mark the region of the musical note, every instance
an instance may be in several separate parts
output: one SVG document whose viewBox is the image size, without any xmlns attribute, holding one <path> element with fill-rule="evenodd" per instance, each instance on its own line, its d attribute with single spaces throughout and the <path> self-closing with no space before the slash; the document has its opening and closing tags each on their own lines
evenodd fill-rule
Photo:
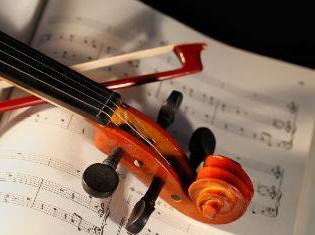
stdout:
<svg viewBox="0 0 315 235">
<path fill-rule="evenodd" d="M 292 132 L 294 133 L 296 129 L 293 125 L 292 121 L 290 120 L 285 121 L 277 119 L 276 118 L 273 122 L 273 126 L 277 128 L 278 129 L 282 130 L 282 129 L 286 131 L 288 133 Z"/>
<path fill-rule="evenodd" d="M 97 214 L 101 217 L 104 215 L 105 210 L 105 206 L 104 202 L 100 202 L 95 199 L 93 199 L 88 195 L 83 195 L 77 192 L 76 192 L 69 188 L 64 187 L 51 181 L 41 178 L 30 175 L 14 172 L 0 172 L 0 178 L 2 182 L 11 182 L 15 183 L 24 184 L 35 187 L 40 187 L 40 189 L 59 195 L 66 199 L 69 199 L 78 204 L 87 208 Z"/>
<path fill-rule="evenodd" d="M 280 179 L 281 176 L 282 178 L 283 174 L 283 168 L 282 170 L 278 164 L 277 166 L 276 166 L 271 169 L 271 173 L 272 172 L 276 179 Z"/>
<path fill-rule="evenodd" d="M 134 60 L 132 61 L 128 61 L 128 64 L 134 68 L 139 68 L 140 64 L 140 60 Z"/>
<path fill-rule="evenodd" d="M 276 102 L 277 106 L 273 107 L 276 111 L 267 113 L 255 108 L 255 106 L 242 106 L 232 103 L 232 99 L 229 100 L 217 97 L 212 94 L 210 96 L 200 89 L 202 88 L 195 89 L 189 88 L 180 80 L 174 80 L 162 84 L 155 97 L 161 101 L 163 101 L 172 88 L 181 91 L 188 97 L 191 98 L 196 105 L 187 104 L 183 103 L 181 110 L 188 119 L 201 121 L 202 123 L 210 128 L 219 128 L 227 132 L 235 134 L 243 138 L 247 138 L 269 147 L 276 147 L 290 151 L 293 147 L 294 135 L 296 131 L 295 120 L 295 115 L 293 115 L 287 110 L 285 102 Z M 183 143 L 188 141 L 189 136 L 183 133 L 184 132 L 180 126 L 172 127 L 172 131 L 177 133 L 176 138 L 183 138 Z M 273 116 L 277 111 L 281 113 L 281 115 Z M 229 87 L 226 83 L 223 87 Z M 254 99 L 249 102 L 256 102 Z M 202 109 L 197 107 L 206 107 Z M 260 94 L 256 94 L 257 98 Z M 266 97 L 263 98 L 268 100 Z"/>
<path fill-rule="evenodd" d="M 205 74 L 201 74 L 197 79 L 201 81 L 199 82 L 205 83 L 212 86 L 217 89 L 221 89 L 224 92 L 228 92 L 226 93 L 232 94 L 237 97 L 245 98 L 246 99 L 251 100 L 258 103 L 267 104 L 283 110 L 288 110 L 288 106 L 292 108 L 290 109 L 295 111 L 293 112 L 297 112 L 297 107 L 294 102 L 292 102 L 288 105 L 286 101 L 274 98 L 274 97 L 267 96 L 263 94 L 259 94 L 243 88 L 240 86 L 236 86 L 233 84 L 228 83 L 224 81 L 219 80 L 218 78 L 212 77 L 210 78 L 212 79 L 207 79 Z"/>
<path fill-rule="evenodd" d="M 267 144 L 268 146 L 272 146 L 272 136 L 271 134 L 266 132 L 262 132 L 261 134 L 260 132 L 260 136 L 259 138 L 261 142 L 262 140 L 262 142 Z"/>
<path fill-rule="evenodd" d="M 81 216 L 75 212 L 72 213 L 62 209 L 55 206 L 42 201 L 36 201 L 34 206 L 32 209 L 39 211 L 59 219 L 66 222 L 71 225 L 77 228 L 79 230 L 77 231 L 82 231 L 86 232 L 90 234 L 99 234 L 97 230 L 94 229 L 99 226 L 97 226 L 89 222 Z"/>
<path fill-rule="evenodd" d="M 0 152 L 0 160 L 14 160 L 23 161 L 31 163 L 38 164 L 53 168 L 73 176 L 78 177 L 80 178 L 82 175 L 81 170 L 78 169 L 72 165 L 66 162 L 52 157 L 33 154 L 24 153 L 20 152 L 11 152 L 7 151 L 9 152 Z"/>
<path fill-rule="evenodd" d="M 71 223 L 76 224 L 78 230 L 81 231 L 81 226 L 82 220 L 83 220 L 81 216 L 76 213 L 73 213 L 71 217 Z"/>
<path fill-rule="evenodd" d="M 54 205 L 39 200 L 35 200 L 34 204 L 30 204 L 33 199 L 31 197 L 14 193 L 8 193 L 0 192 L 0 202 L 2 202 L 19 206 L 22 206 L 39 211 L 57 218 L 70 224 L 76 227 L 78 231 L 82 231 L 86 232 L 90 234 L 98 234 L 98 235 L 102 234 L 102 225 L 100 226 L 95 225 L 89 222 L 77 213 L 75 212 L 71 213 Z"/>
<path fill-rule="evenodd" d="M 17 194 L 2 192 L 0 192 L 0 202 L 8 203 L 22 206 L 29 207 L 32 200 L 33 199 L 27 196 Z"/>
<path fill-rule="evenodd" d="M 35 123 L 39 125 L 49 125 L 58 127 L 70 131 L 70 132 L 83 135 L 89 138 L 93 138 L 94 131 L 90 124 L 86 122 L 80 117 L 68 112 L 64 112 L 56 107 L 52 107 L 46 110 L 38 111 L 34 110 L 31 114 L 21 114 L 21 111 L 16 111 L 10 115 L 10 117 L 5 121 L 8 122 L 18 117 L 18 121 L 28 123 Z"/>
<path fill-rule="evenodd" d="M 291 101 L 291 102 L 286 105 L 288 106 L 286 106 L 291 113 L 294 114 L 298 112 L 298 107 L 294 101 Z"/>
<path fill-rule="evenodd" d="M 267 196 L 271 198 L 272 199 L 274 199 L 278 193 L 276 189 L 276 186 L 272 185 L 273 186 L 269 186 L 271 187 L 261 184 L 260 183 L 257 187 L 257 192 L 262 196 Z"/>
<path fill-rule="evenodd" d="M 282 196 L 282 183 L 284 179 L 284 169 L 279 165 L 271 165 L 260 161 L 254 160 L 245 156 L 241 156 L 221 148 L 216 150 L 224 155 L 229 156 L 241 163 L 241 164 L 246 170 L 253 180 L 254 187 L 255 193 L 252 201 L 250 205 L 250 210 L 253 214 L 257 215 L 261 215 L 271 217 L 275 217 L 278 215 L 280 208 L 280 203 Z"/>
<path fill-rule="evenodd" d="M 99 208 L 98 211 L 97 212 L 101 218 L 102 217 L 103 217 L 105 213 L 105 205 L 103 202 L 100 204 L 100 209 L 99 206 L 99 205 L 93 206 L 98 208 Z M 91 199 L 92 201 L 92 198 Z"/>
</svg>

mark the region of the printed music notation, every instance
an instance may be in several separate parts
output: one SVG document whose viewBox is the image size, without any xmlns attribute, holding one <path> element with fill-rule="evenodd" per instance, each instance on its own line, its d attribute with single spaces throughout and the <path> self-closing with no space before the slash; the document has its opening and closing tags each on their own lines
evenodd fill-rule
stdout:
<svg viewBox="0 0 315 235">
<path fill-rule="evenodd" d="M 75 227 L 78 232 L 93 234 L 104 234 L 106 225 L 110 212 L 110 205 L 112 202 L 112 198 L 101 200 L 92 197 L 83 191 L 78 191 L 72 188 L 72 182 L 76 184 L 81 181 L 83 168 L 78 165 L 73 165 L 68 162 L 53 157 L 16 151 L 5 150 L 1 150 L 0 155 L 1 166 L 7 165 L 12 170 L 8 171 L 4 167 L 0 174 L 0 179 L 1 191 L 7 190 L 9 191 L 0 193 L 0 202 L 18 206 L 26 207 L 47 214 Z M 45 177 L 46 168 L 50 168 L 54 175 L 69 179 L 67 186 L 62 183 L 54 182 L 54 177 L 49 179 Z M 22 172 L 25 166 L 28 169 L 37 169 L 33 175 L 33 170 L 29 173 Z M 125 173 L 118 173 L 120 179 L 122 180 L 126 177 Z M 23 168 L 15 167 L 20 165 L 24 166 Z M 112 227 L 106 227 L 111 231 Z M 23 164 L 18 163 L 22 160 Z"/>
<path fill-rule="evenodd" d="M 280 209 L 280 204 L 283 193 L 282 190 L 282 185 L 284 178 L 284 168 L 278 165 L 272 165 L 268 164 L 241 156 L 232 153 L 223 149 L 217 149 L 216 151 L 224 155 L 232 158 L 240 163 L 244 168 L 251 178 L 253 182 L 254 188 L 255 193 L 252 201 L 249 207 L 250 211 L 253 215 L 262 215 L 270 217 L 277 217 Z"/>
<path fill-rule="evenodd" d="M 269 177 L 264 176 L 264 179 L 254 180 L 254 187 L 256 193 L 252 202 L 250 206 L 250 209 L 253 214 L 261 214 L 270 217 L 275 217 L 278 215 L 280 208 L 280 204 L 282 196 L 282 192 L 281 188 L 284 175 L 284 169 L 277 165 L 269 170 L 269 172 L 265 172 L 265 175 L 268 174 Z"/>
<path fill-rule="evenodd" d="M 51 28 L 60 23 L 67 22 L 75 27 L 86 28 L 95 32 L 103 37 L 95 38 L 89 34 L 82 34 L 76 31 L 70 32 L 68 31 L 48 30 L 38 35 L 33 45 L 37 49 L 66 64 L 72 64 L 84 62 L 104 57 L 117 55 L 152 47 L 162 46 L 168 44 L 167 40 L 163 39 L 153 42 L 141 37 L 141 35 L 132 32 L 132 30 L 121 30 L 117 27 L 98 22 L 88 18 L 80 17 L 63 17 L 63 18 L 52 16 L 47 20 L 47 24 L 51 25 Z M 144 74 L 165 70 L 169 68 L 178 67 L 180 63 L 173 53 L 167 54 L 141 60 L 134 60 L 101 69 L 105 78 L 109 76 L 121 78 L 129 76 L 134 76 L 139 73 Z"/>
<path fill-rule="evenodd" d="M 85 207 L 94 213 L 95 213 L 101 217 L 105 214 L 105 206 L 104 202 L 101 202 L 92 197 L 87 195 L 83 195 L 69 188 L 65 187 L 61 185 L 45 179 L 30 175 L 20 173 L 16 172 L 0 172 L 0 182 L 9 182 L 14 183 L 25 184 L 29 186 L 38 187 L 42 190 L 55 194 L 64 198 L 72 201 L 80 205 Z"/>
<path fill-rule="evenodd" d="M 112 44 L 106 44 L 97 40 L 88 38 L 84 36 L 72 34 L 68 35 L 63 33 L 57 33 L 55 32 L 42 35 L 38 42 L 37 41 L 36 47 L 43 52 L 66 64 L 71 64 L 80 63 L 97 59 L 101 57 L 107 57 L 111 56 L 124 54 L 129 52 L 116 46 Z M 148 62 L 155 59 L 150 58 L 145 60 L 145 62 L 138 60 L 133 60 L 119 64 L 105 67 L 100 70 L 104 72 L 104 78 L 113 76 L 122 78 L 129 76 L 133 76 L 137 74 L 139 69 L 142 73 L 146 73 L 151 71 L 157 71 L 159 67 L 151 67 Z M 53 45 L 61 43 L 71 44 L 72 46 L 63 48 L 59 48 Z M 73 48 L 83 48 L 85 53 L 79 54 L 77 49 Z M 168 61 L 170 61 L 173 56 L 168 54 Z M 134 51 L 141 48 L 140 45 L 133 49 Z M 160 59 L 166 56 L 161 55 L 159 59 Z"/>
<path fill-rule="evenodd" d="M 75 166 L 59 159 L 48 156 L 44 156 L 36 154 L 32 154 L 28 153 L 11 151 L 6 151 L 4 152 L 0 152 L 0 160 L 12 160 L 23 161 L 34 164 L 39 164 L 48 167 L 50 167 L 61 172 L 71 175 L 80 179 L 83 173 L 83 169 L 75 167 Z"/>
<path fill-rule="evenodd" d="M 76 134 L 82 135 L 89 138 L 93 138 L 94 130 L 89 123 L 82 118 L 77 115 L 67 112 L 63 111 L 56 107 L 51 107 L 48 109 L 37 111 L 37 107 L 31 112 L 28 111 L 25 113 L 22 111 L 9 112 L 4 123 L 8 123 L 12 120 L 13 121 L 21 121 L 27 123 L 33 123 L 41 125 L 49 125 L 61 128 L 69 131 Z"/>
<path fill-rule="evenodd" d="M 179 90 L 189 97 L 202 103 L 212 106 L 215 106 L 218 102 L 222 110 L 233 114 L 237 114 L 250 120 L 257 121 L 261 122 L 265 124 L 271 124 L 275 120 L 267 114 L 263 113 L 252 112 L 252 110 L 247 110 L 251 108 L 240 105 L 237 105 L 230 103 L 222 98 L 215 97 L 209 93 L 203 92 L 195 88 L 189 86 L 185 83 L 175 80 L 171 80 L 163 83 L 163 87 L 168 86 L 174 89 Z M 239 95 L 240 97 L 244 97 L 255 100 L 255 102 L 271 103 L 272 106 L 275 106 L 280 109 L 287 114 L 295 114 L 298 110 L 298 106 L 293 102 L 286 102 L 277 100 L 258 94 L 251 93 L 247 90 L 243 90 L 234 86 L 227 91 L 227 85 L 217 87 L 223 92 L 227 92 L 230 94 Z M 203 80 L 199 78 L 198 80 L 203 83 L 209 83 L 209 79 L 203 79 Z M 215 84 L 220 83 L 217 81 L 212 83 Z M 160 94 L 156 94 L 157 98 Z M 291 127 L 289 131 L 292 131 L 292 127 Z M 242 90 L 243 94 L 240 94 Z"/>
<path fill-rule="evenodd" d="M 296 122 L 296 117 L 298 114 L 298 106 L 293 102 L 282 102 L 275 100 L 276 105 L 271 108 L 277 111 L 269 112 L 261 112 L 255 108 L 258 102 L 261 102 L 268 98 L 256 100 L 253 98 L 250 102 L 253 104 L 246 106 L 236 105 L 234 100 L 238 97 L 232 97 L 228 99 L 219 98 L 212 94 L 203 92 L 195 88 L 188 87 L 187 84 L 180 81 L 171 81 L 161 83 L 155 94 L 156 99 L 163 101 L 173 88 L 184 93 L 184 101 L 180 109 L 185 116 L 192 120 L 198 120 L 202 126 L 209 126 L 215 130 L 217 128 L 244 138 L 250 139 L 269 147 L 275 147 L 290 151 L 293 147 L 295 134 L 297 129 Z M 176 128 L 176 122 L 175 127 L 171 128 L 176 137 L 190 139 L 184 132 L 182 128 Z M 272 115 L 277 112 L 277 116 Z M 269 102 L 274 101 L 270 98 Z M 259 97 L 256 93 L 255 97 Z M 239 93 L 240 89 L 236 91 Z"/>
<path fill-rule="evenodd" d="M 181 110 L 186 116 L 197 120 L 205 125 L 220 129 L 222 131 L 231 133 L 267 146 L 290 150 L 294 147 L 294 135 L 297 129 L 296 122 L 296 117 L 298 113 L 298 105 L 293 101 L 285 101 L 247 90 L 212 77 L 208 78 L 207 75 L 201 75 L 195 78 L 199 83 L 209 85 L 213 88 L 234 96 L 231 100 L 218 96 L 212 92 L 203 92 L 186 82 L 171 81 L 162 83 L 157 92 L 151 91 L 147 93 L 156 94 L 156 98 L 160 100 L 165 98 L 165 92 L 174 89 L 182 91 L 185 96 Z M 101 57 L 124 53 L 131 50 L 126 43 L 126 40 L 134 37 L 138 39 L 132 45 L 132 50 L 141 49 L 146 45 L 143 39 L 130 35 L 122 34 L 118 28 L 81 17 L 67 17 L 64 19 L 51 17 L 47 22 L 52 25 L 64 22 L 82 27 L 89 27 L 103 35 L 102 39 L 97 39 L 83 34 L 64 31 L 62 32 L 50 30 L 45 32 L 38 36 L 34 46 L 55 58 L 61 58 L 69 63 L 77 62 L 72 54 L 77 51 L 82 51 L 84 55 L 80 60 L 80 62 Z M 130 74 L 136 70 L 141 73 L 145 73 L 159 71 L 166 67 L 176 67 L 178 60 L 173 58 L 169 56 L 155 58 L 153 63 L 149 61 L 131 61 L 122 67 L 121 66 L 106 68 L 119 77 L 123 77 Z M 253 108 L 259 104 L 267 104 L 273 108 L 273 112 L 260 112 Z M 251 101 L 251 105 L 246 106 L 238 104 L 232 103 L 236 98 Z M 186 97 L 194 101 L 194 105 L 185 103 Z M 272 116 L 273 113 L 280 113 L 280 117 Z M 105 40 L 107 37 L 116 40 Z M 166 43 L 161 40 L 160 44 Z M 183 136 L 181 132 L 178 136 Z"/>
<path fill-rule="evenodd" d="M 245 98 L 260 103 L 268 104 L 285 114 L 280 118 L 270 116 L 270 113 L 260 113 L 250 107 L 244 107 L 230 103 L 226 99 L 218 98 L 207 93 L 203 93 L 192 87 L 186 83 L 182 84 L 176 81 L 164 82 L 162 90 L 166 88 L 179 90 L 199 104 L 193 106 L 184 104 L 182 110 L 187 116 L 191 116 L 206 124 L 220 129 L 255 141 L 269 147 L 276 147 L 288 150 L 292 150 L 294 143 L 294 134 L 297 128 L 295 122 L 298 111 L 298 107 L 293 101 L 287 102 L 263 95 L 251 92 L 241 88 L 213 78 L 198 78 L 198 81 L 209 84 L 216 89 L 233 94 L 237 97 Z M 71 48 L 80 47 L 89 58 L 82 58 L 83 61 L 116 54 L 125 53 L 119 46 L 124 40 L 118 32 L 112 27 L 102 26 L 102 32 L 106 33 L 109 29 L 110 33 L 110 37 L 114 37 L 118 40 L 111 41 L 111 45 L 105 45 L 101 41 L 77 34 L 55 32 L 51 32 L 41 35 L 35 45 L 40 49 L 45 47 L 45 52 L 57 58 L 62 58 L 69 61 L 74 61 L 73 56 L 66 57 L 70 52 L 66 52 L 59 53 L 53 45 L 49 45 L 49 43 L 55 43 L 61 46 L 65 41 L 74 44 Z M 124 67 L 120 67 L 110 66 L 109 72 L 114 73 L 113 69 L 115 68 L 117 72 L 124 71 L 124 74 L 116 75 L 122 77 L 131 73 L 127 71 L 136 69 L 142 72 L 147 71 L 152 72 L 162 70 L 160 67 L 170 65 L 174 66 L 176 60 L 167 57 L 156 59 L 154 69 L 150 63 L 135 61 L 131 61 Z M 68 18 L 63 20 L 65 20 L 75 24 L 84 22 L 91 26 L 98 23 L 83 19 Z M 247 126 L 237 124 L 232 117 L 241 118 L 251 124 L 253 128 Z M 260 130 L 255 129 L 257 123 L 267 128 Z M 202 111 L 193 108 L 198 106 L 203 108 Z M 221 117 L 229 115 L 228 121 Z M 141 43 L 138 43 L 137 49 L 141 48 Z M 54 48 L 53 54 L 49 48 Z M 55 23 L 53 19 L 50 23 Z M 270 127 L 273 131 L 269 132 Z M 57 49 L 62 51 L 64 49 Z"/>
<path fill-rule="evenodd" d="M 57 218 L 77 228 L 81 232 L 85 232 L 91 234 L 103 234 L 103 229 L 109 208 L 110 200 L 99 200 L 90 196 L 83 192 L 79 192 L 71 188 L 42 177 L 37 176 L 16 171 L 2 171 L 0 174 L 0 183 L 3 189 L 8 189 L 3 185 L 9 185 L 11 190 L 14 189 L 13 191 L 0 193 L 0 201 L 6 203 L 27 207 Z M 81 180 L 82 170 L 68 163 L 51 157 L 32 154 L 27 154 L 19 152 L 2 152 L 0 155 L 0 160 L 3 160 L 2 165 L 8 163 L 18 161 L 23 161 L 29 164 L 36 164 L 40 166 L 49 167 L 57 173 L 62 172 L 80 182 Z M 47 201 L 54 201 L 53 198 L 57 200 L 59 204 L 55 204 Z M 63 206 L 72 204 L 72 206 L 63 208 Z M 71 212 L 69 208 L 76 211 Z M 24 188 L 23 193 L 19 192 Z M 85 215 L 89 217 L 84 218 Z M 60 199 L 62 203 L 60 204 Z M 79 214 L 84 212 L 84 214 Z"/>
<path fill-rule="evenodd" d="M 0 192 L 0 202 L 8 204 L 12 204 L 14 205 L 27 207 L 49 215 L 59 219 L 75 227 L 80 231 L 90 234 L 100 235 L 103 234 L 103 228 L 95 225 L 91 223 L 86 220 L 80 215 L 74 212 L 72 213 L 62 209 L 55 206 L 28 196 L 12 193 Z"/>
<path fill-rule="evenodd" d="M 16 151 L 1 151 L 0 154 L 0 161 L 3 160 L 8 160 L 23 161 L 34 164 L 38 164 L 43 165 L 43 166 L 52 168 L 59 171 L 75 177 L 81 179 L 84 169 L 85 168 L 81 167 L 75 166 L 67 162 L 54 157 L 36 154 Z M 120 179 L 124 179 L 126 176 L 126 174 L 118 170 L 118 174 L 120 178 Z"/>
</svg>

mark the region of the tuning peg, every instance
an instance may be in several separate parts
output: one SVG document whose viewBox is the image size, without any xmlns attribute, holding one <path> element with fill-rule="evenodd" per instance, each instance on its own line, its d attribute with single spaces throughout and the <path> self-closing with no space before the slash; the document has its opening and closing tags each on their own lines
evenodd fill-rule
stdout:
<svg viewBox="0 0 315 235">
<path fill-rule="evenodd" d="M 190 152 L 190 156 L 189 161 L 192 168 L 192 169 L 196 169 L 203 160 L 209 155 L 213 154 L 215 149 L 216 144 L 216 140 L 214 135 L 212 131 L 210 129 L 203 127 L 202 127 L 195 130 L 190 140 L 189 146 Z"/>
<path fill-rule="evenodd" d="M 164 182 L 161 178 L 157 177 L 154 177 L 146 193 L 135 205 L 131 213 L 127 223 L 126 228 L 129 232 L 135 234 L 140 232 L 143 228 L 144 227 L 155 208 L 155 202 L 159 195 L 164 184 Z"/>
<path fill-rule="evenodd" d="M 82 178 L 82 184 L 85 191 L 90 195 L 94 197 L 101 198 L 107 198 L 113 194 L 117 187 L 119 182 L 119 178 L 117 173 L 116 168 L 124 152 L 122 148 L 115 148 L 109 156 L 101 163 L 96 163 L 89 166 L 84 172 Z"/>
<path fill-rule="evenodd" d="M 173 90 L 167 99 L 163 104 L 160 109 L 158 116 L 157 121 L 158 124 L 165 129 L 169 127 L 174 121 L 175 119 L 175 115 L 179 108 L 181 104 L 183 99 L 183 95 L 181 92 Z"/>
</svg>

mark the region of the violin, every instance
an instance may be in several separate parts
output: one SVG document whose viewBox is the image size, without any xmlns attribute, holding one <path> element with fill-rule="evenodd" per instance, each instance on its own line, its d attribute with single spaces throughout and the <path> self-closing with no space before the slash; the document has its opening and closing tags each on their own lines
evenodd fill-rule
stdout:
<svg viewBox="0 0 315 235">
<path fill-rule="evenodd" d="M 82 185 L 85 191 L 94 197 L 103 198 L 111 196 L 117 187 L 119 180 L 116 170 L 117 164 L 122 164 L 148 187 L 147 192 L 135 205 L 128 220 L 126 227 L 130 233 L 138 233 L 145 225 L 154 209 L 155 201 L 160 197 L 183 214 L 201 222 L 211 224 L 224 224 L 234 221 L 244 214 L 253 196 L 254 191 L 252 182 L 239 163 L 227 157 L 214 154 L 216 142 L 214 134 L 207 128 L 199 128 L 193 134 L 190 141 L 190 156 L 188 157 L 173 137 L 168 134 L 166 129 L 174 122 L 176 113 L 182 101 L 183 97 L 181 93 L 174 90 L 162 105 L 156 122 L 122 101 L 121 97 L 114 89 L 155 81 L 159 81 L 200 71 L 202 67 L 200 55 L 205 44 L 185 44 L 170 47 L 176 54 L 184 66 L 176 71 L 169 71 L 99 84 L 68 67 L 67 67 L 3 33 L 0 31 L 0 75 L 2 79 L 36 96 L 17 99 L 0 103 L 0 112 L 41 103 L 45 101 L 85 117 L 96 128 L 95 146 L 108 156 L 102 163 L 95 163 L 86 168 L 82 177 Z"/>
</svg>

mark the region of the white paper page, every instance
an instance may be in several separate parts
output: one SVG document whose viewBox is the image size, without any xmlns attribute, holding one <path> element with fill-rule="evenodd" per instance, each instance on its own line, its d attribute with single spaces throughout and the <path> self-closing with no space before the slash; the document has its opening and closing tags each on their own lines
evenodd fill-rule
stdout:
<svg viewBox="0 0 315 235">
<path fill-rule="evenodd" d="M 65 63 L 70 64 L 128 51 L 156 46 L 167 43 L 203 41 L 209 45 L 209 49 L 203 53 L 204 70 L 201 74 L 158 84 L 153 84 L 124 92 L 126 102 L 135 105 L 155 118 L 159 105 L 172 89 L 179 89 L 185 94 L 184 102 L 175 124 L 170 131 L 186 146 L 194 128 L 201 126 L 209 126 L 214 132 L 218 141 L 217 153 L 226 154 L 241 162 L 253 179 L 255 186 L 255 195 L 248 211 L 241 219 L 231 224 L 214 226 L 198 223 L 182 215 L 172 223 L 173 214 L 181 215 L 171 211 L 164 203 L 158 206 L 163 213 L 156 213 L 145 228 L 144 233 L 174 234 L 173 230 L 180 234 L 194 234 L 198 233 L 217 234 L 292 234 L 299 200 L 304 168 L 307 161 L 313 125 L 312 117 L 314 110 L 312 103 L 314 85 L 314 72 L 309 70 L 253 55 L 224 45 L 209 39 L 174 21 L 155 12 L 141 4 L 133 1 L 96 1 L 88 5 L 83 1 L 72 1 L 62 2 L 55 1 L 48 5 L 47 11 L 36 35 L 33 46 Z M 136 72 L 153 71 L 172 66 L 175 61 L 170 57 L 159 59 L 153 59 L 148 62 L 132 63 L 98 72 L 98 78 L 104 73 L 112 72 L 118 76 L 126 76 Z M 21 120 L 6 130 L 6 134 L 1 137 L 5 147 L 16 144 L 16 132 L 21 132 L 23 124 L 31 135 L 44 131 L 49 144 L 52 134 L 45 131 L 51 128 L 55 131 L 55 127 L 45 128 L 38 122 L 34 113 L 32 127 L 29 121 Z M 131 205 L 140 198 L 145 189 L 135 179 L 131 178 L 123 187 L 126 192 L 124 197 L 127 202 L 117 205 Z M 26 147 L 27 151 L 38 154 L 48 154 L 31 138 Z M 125 223 L 125 214 L 120 221 L 114 219 L 106 224 L 118 228 L 118 234 L 127 232 L 119 227 Z M 53 149 L 61 149 L 60 157 L 63 161 L 67 160 L 63 154 L 65 146 L 62 135 L 58 134 L 58 142 Z M 54 120 L 61 120 L 64 114 L 53 112 Z M 89 159 L 94 153 L 91 146 L 88 151 Z M 25 226 L 33 226 L 25 222 Z M 45 123 L 45 113 L 42 117 Z M 43 229 L 49 229 L 43 224 Z"/>
<path fill-rule="evenodd" d="M 0 0 L 0 30 L 23 42 L 28 43 L 31 37 L 36 25 L 37 16 L 38 16 L 45 2 L 44 0 L 22 0 L 16 1 L 4 0 Z"/>
</svg>

